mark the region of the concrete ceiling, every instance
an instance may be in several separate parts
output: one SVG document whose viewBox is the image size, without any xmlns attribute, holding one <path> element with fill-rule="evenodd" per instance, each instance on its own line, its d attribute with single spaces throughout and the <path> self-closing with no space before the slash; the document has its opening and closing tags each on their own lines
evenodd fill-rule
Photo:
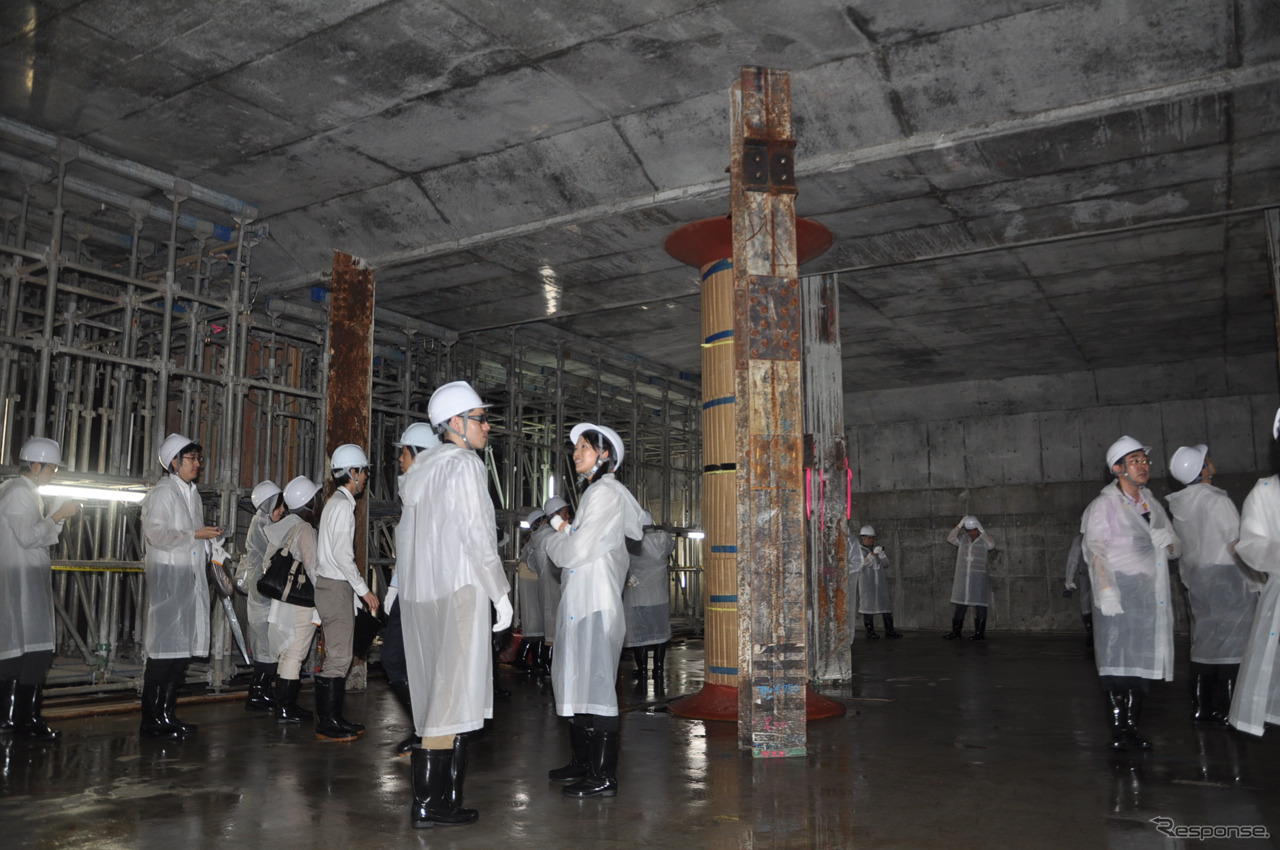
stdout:
<svg viewBox="0 0 1280 850">
<path fill-rule="evenodd" d="M 858 0 L 656 0 L 635 4 L 564 0 L 5 0 L 0 18 L 0 153 L 36 160 L 43 154 L 11 130 L 16 121 L 255 203 L 268 232 L 252 253 L 261 293 L 300 299 L 327 278 L 334 248 L 363 257 L 376 269 L 379 305 L 460 331 L 542 321 L 689 373 L 700 373 L 698 273 L 666 256 L 661 242 L 679 224 L 727 212 L 729 89 L 744 64 L 791 71 L 800 212 L 832 229 L 836 245 L 802 272 L 840 271 L 846 391 L 1254 354 L 1276 349 L 1262 209 L 1280 204 L 1280 7 L 1275 0 Z M 162 192 L 72 160 L 67 172 L 167 208 Z M 76 220 L 131 233 L 129 214 L 112 206 L 72 200 Z M 0 195 L 10 216 L 25 183 L 13 169 L 0 169 Z M 231 216 L 192 201 L 183 210 L 228 224 Z M 168 226 L 151 222 L 143 235 L 162 243 Z M 118 250 L 104 244 L 91 249 L 107 263 Z M 49 187 L 27 176 L 37 201 Z"/>
</svg>

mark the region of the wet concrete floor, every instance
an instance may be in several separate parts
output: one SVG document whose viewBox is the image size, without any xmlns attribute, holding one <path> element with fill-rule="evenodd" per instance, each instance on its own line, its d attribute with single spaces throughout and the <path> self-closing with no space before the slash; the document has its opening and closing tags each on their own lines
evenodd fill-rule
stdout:
<svg viewBox="0 0 1280 850">
<path fill-rule="evenodd" d="M 180 706 L 179 714 L 201 730 L 182 744 L 139 739 L 137 713 L 52 721 L 65 735 L 57 744 L 39 745 L 0 736 L 0 847 L 7 848 L 356 848 L 408 847 L 779 848 L 1011 848 L 1272 847 L 1280 833 L 1280 728 L 1259 739 L 1224 729 L 1192 727 L 1186 693 L 1186 646 L 1181 645 L 1178 681 L 1153 684 L 1142 729 L 1155 744 L 1148 754 L 1111 754 L 1096 674 L 1080 637 L 989 634 L 986 643 L 941 641 L 938 633 L 916 632 L 902 640 L 857 643 L 854 683 L 821 689 L 850 708 L 845 718 L 810 723 L 808 756 L 758 761 L 739 751 L 734 725 L 681 719 L 665 712 L 668 701 L 700 687 L 702 648 L 692 641 L 669 652 L 666 693 L 634 688 L 625 662 L 618 687 L 626 705 L 617 798 L 570 801 L 544 776 L 567 759 L 567 730 L 554 714 L 549 685 L 507 667 L 499 668 L 499 683 L 514 693 L 496 704 L 494 723 L 472 747 L 465 802 L 482 813 L 477 825 L 414 831 L 408 827 L 409 761 L 392 753 L 409 726 L 379 677 L 372 678 L 367 693 L 348 695 L 348 717 L 370 725 L 367 736 L 351 744 L 319 743 L 309 728 L 284 727 L 231 701 Z M 1245 839 L 1234 826 L 1268 837 Z"/>
</svg>

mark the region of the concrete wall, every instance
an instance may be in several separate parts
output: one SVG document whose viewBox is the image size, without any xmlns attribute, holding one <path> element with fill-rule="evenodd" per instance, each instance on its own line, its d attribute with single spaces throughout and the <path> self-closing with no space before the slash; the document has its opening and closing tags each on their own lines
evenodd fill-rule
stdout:
<svg viewBox="0 0 1280 850">
<path fill-rule="evenodd" d="M 1085 506 L 1109 480 L 1104 457 L 1106 446 L 1125 433 L 1153 446 L 1152 489 L 1161 499 L 1171 490 L 1167 460 L 1179 445 L 1206 442 L 1220 474 L 1214 482 L 1228 491 L 1238 506 L 1257 478 L 1270 473 L 1271 426 L 1280 396 L 1275 355 L 1257 356 L 852 394 L 846 398 L 846 425 L 854 477 L 853 524 L 874 523 L 890 557 L 895 623 L 910 628 L 942 629 L 951 622 L 950 590 L 956 551 L 944 538 L 964 513 L 977 514 L 1000 547 L 992 568 L 993 599 L 988 630 L 1081 630 L 1078 601 L 1061 597 L 1066 555 Z M 1185 629 L 1185 603 L 1178 598 L 1179 626 Z"/>
</svg>

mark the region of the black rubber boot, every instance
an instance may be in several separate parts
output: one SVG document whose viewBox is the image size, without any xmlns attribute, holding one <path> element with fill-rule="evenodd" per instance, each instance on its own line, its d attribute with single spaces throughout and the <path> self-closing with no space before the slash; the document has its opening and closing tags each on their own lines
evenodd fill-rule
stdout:
<svg viewBox="0 0 1280 850">
<path fill-rule="evenodd" d="M 179 728 L 184 737 L 194 734 L 198 729 L 198 725 L 181 721 L 176 715 L 176 706 L 181 685 L 185 682 L 185 667 L 176 673 L 164 686 L 162 700 L 163 715 L 168 723 Z"/>
<path fill-rule="evenodd" d="M 648 671 L 648 646 L 638 646 L 632 648 L 632 653 L 635 665 L 635 669 L 632 674 L 633 678 L 639 681 L 643 681 L 647 679 Z"/>
<path fill-rule="evenodd" d="M 0 732 L 13 730 L 15 726 L 14 719 L 15 691 L 17 684 L 17 678 L 0 680 Z"/>
<path fill-rule="evenodd" d="M 165 684 L 143 684 L 140 732 L 145 737 L 179 740 L 184 737 L 182 729 L 169 723 L 164 712 Z"/>
<path fill-rule="evenodd" d="M 1233 669 L 1228 669 L 1219 671 L 1214 692 L 1215 696 L 1214 715 L 1215 721 L 1222 725 L 1229 725 L 1229 715 L 1234 696 L 1235 683 L 1239 665 L 1233 665 Z"/>
<path fill-rule="evenodd" d="M 590 737 L 588 730 L 576 724 L 570 723 L 571 758 L 569 763 L 563 767 L 549 771 L 548 777 L 552 782 L 567 783 L 579 782 L 589 775 Z"/>
<path fill-rule="evenodd" d="M 960 639 L 962 636 L 961 632 L 963 625 L 963 618 L 958 619 L 953 619 L 952 624 L 952 631 L 944 636 L 944 639 L 953 640 Z"/>
<path fill-rule="evenodd" d="M 451 803 L 454 782 L 453 769 L 454 749 L 430 750 L 415 748 L 412 753 L 411 776 L 413 803 L 411 810 L 411 826 L 416 829 L 432 827 L 469 824 L 478 821 L 479 811 L 472 809 L 464 809 Z"/>
<path fill-rule="evenodd" d="M 665 658 L 667 650 L 667 644 L 663 643 L 654 646 L 653 653 L 653 664 L 652 666 L 654 682 L 661 684 L 665 682 Z"/>
<path fill-rule="evenodd" d="M 530 667 L 528 658 L 529 651 L 533 644 L 532 639 L 522 637 L 516 653 L 511 664 L 516 668 L 522 671 L 527 671 Z"/>
<path fill-rule="evenodd" d="M 345 677 L 333 678 L 336 696 L 334 706 L 334 721 L 339 725 L 358 736 L 362 736 L 366 729 L 364 725 L 348 720 L 342 715 L 345 702 Z"/>
<path fill-rule="evenodd" d="M 616 797 L 618 786 L 616 775 L 620 741 L 620 733 L 592 731 L 590 741 L 589 775 L 581 781 L 564 787 L 561 792 L 567 796 L 583 798 L 596 796 L 605 797 Z"/>
<path fill-rule="evenodd" d="M 413 715 L 409 683 L 405 680 L 399 680 L 388 683 L 389 688 L 408 716 L 411 727 L 413 726 Z M 397 744 L 396 752 L 397 756 L 409 755 L 413 749 L 419 746 L 421 739 L 414 732 Z"/>
<path fill-rule="evenodd" d="M 874 623 L 874 615 L 863 615 L 865 635 L 869 639 L 879 639 L 879 634 L 875 632 Z"/>
<path fill-rule="evenodd" d="M 300 680 L 277 678 L 275 682 L 275 697 L 273 701 L 273 714 L 278 724 L 299 724 L 311 721 L 314 716 L 311 712 L 297 706 L 297 700 L 301 686 Z"/>
<path fill-rule="evenodd" d="M 1082 615 L 1082 618 L 1086 633 L 1086 641 L 1089 648 L 1092 649 L 1093 645 L 1093 617 L 1092 613 Z"/>
<path fill-rule="evenodd" d="M 459 734 L 454 737 L 453 756 L 450 767 L 451 784 L 449 802 L 455 807 L 461 810 L 464 798 L 463 789 L 467 767 L 467 739 L 465 735 Z"/>
<path fill-rule="evenodd" d="M 985 635 L 986 617 L 975 617 L 975 629 L 973 633 L 968 640 L 975 641 L 985 640 Z"/>
<path fill-rule="evenodd" d="M 890 612 L 882 615 L 884 627 L 885 637 L 891 639 L 904 637 L 901 633 L 896 631 L 894 627 L 893 616 Z"/>
<path fill-rule="evenodd" d="M 274 680 L 276 665 L 258 662 L 254 662 L 254 674 L 245 703 L 245 709 L 251 711 L 272 712 L 275 706 L 271 694 L 271 687 Z"/>
<path fill-rule="evenodd" d="M 18 684 L 15 689 L 14 704 L 14 719 L 16 731 L 23 737 L 31 740 L 54 741 L 61 737 L 61 733 L 50 728 L 41 716 L 43 687 L 36 685 L 28 685 Z"/>
<path fill-rule="evenodd" d="M 1213 691 L 1212 684 L 1208 676 L 1201 672 L 1197 672 L 1192 675 L 1190 686 L 1190 691 L 1192 706 L 1192 721 L 1198 723 L 1209 723 L 1216 721 L 1212 716 L 1212 707 Z"/>
<path fill-rule="evenodd" d="M 1151 742 L 1139 734 L 1138 727 L 1141 716 L 1143 701 L 1143 695 L 1141 691 L 1134 689 L 1130 689 L 1125 692 L 1126 710 L 1125 718 L 1126 722 L 1127 738 L 1129 745 L 1136 749 L 1151 749 Z"/>
<path fill-rule="evenodd" d="M 1127 750 L 1129 746 L 1128 733 L 1126 693 L 1117 689 L 1107 691 L 1106 696 L 1110 727 L 1112 736 L 1107 748 L 1116 751 Z"/>
<path fill-rule="evenodd" d="M 316 723 L 315 727 L 317 740 L 344 742 L 357 740 L 357 734 L 336 722 L 337 694 L 335 685 L 343 680 L 335 678 L 316 677 L 314 681 L 316 708 Z"/>
</svg>

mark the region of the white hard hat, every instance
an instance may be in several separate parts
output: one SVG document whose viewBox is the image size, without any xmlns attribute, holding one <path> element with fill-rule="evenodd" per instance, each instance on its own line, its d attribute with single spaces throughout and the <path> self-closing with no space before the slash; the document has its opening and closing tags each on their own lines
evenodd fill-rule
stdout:
<svg viewBox="0 0 1280 850">
<path fill-rule="evenodd" d="M 163 468 L 169 469 L 171 462 L 183 448 L 195 442 L 183 434 L 173 433 L 166 437 L 159 450 L 158 457 Z"/>
<path fill-rule="evenodd" d="M 44 464 L 61 465 L 60 447 L 58 443 L 51 439 L 39 437 L 32 437 L 21 448 L 19 454 L 19 461 L 36 462 Z"/>
<path fill-rule="evenodd" d="M 553 496 L 544 502 L 543 509 L 544 514 L 549 517 L 568 506 L 566 500 L 558 496 Z"/>
<path fill-rule="evenodd" d="M 976 529 L 980 525 L 978 518 L 971 515 L 966 515 L 963 520 L 963 527 L 968 530 Z"/>
<path fill-rule="evenodd" d="M 255 508 L 261 509 L 267 501 L 272 499 L 282 492 L 280 487 L 271 480 L 264 480 L 256 485 L 251 492 L 250 499 Z"/>
<path fill-rule="evenodd" d="M 398 442 L 392 444 L 397 448 L 408 446 L 422 450 L 438 447 L 442 443 L 429 423 L 421 422 L 416 422 L 411 424 L 406 428 Z"/>
<path fill-rule="evenodd" d="M 859 537 L 876 537 L 876 531 L 874 527 L 870 525 L 863 525 L 859 531 Z"/>
<path fill-rule="evenodd" d="M 308 504 L 320 489 L 320 485 L 313 482 L 305 476 L 298 476 L 288 482 L 283 492 L 286 506 L 290 510 L 296 510 Z"/>
<path fill-rule="evenodd" d="M 544 518 L 546 515 L 542 509 L 534 509 L 526 516 L 525 523 L 531 527 L 538 520 Z"/>
<path fill-rule="evenodd" d="M 1185 485 L 1189 485 L 1198 479 L 1204 466 L 1204 461 L 1208 451 L 1207 445 L 1201 444 L 1192 447 L 1184 446 L 1179 448 L 1172 456 L 1169 465 L 1170 471 L 1174 478 Z"/>
<path fill-rule="evenodd" d="M 338 446 L 332 453 L 331 468 L 336 471 L 354 468 L 363 468 L 369 466 L 369 461 L 364 451 L 360 446 L 353 444 L 345 444 Z"/>
<path fill-rule="evenodd" d="M 602 435 L 610 444 L 611 454 L 615 462 L 612 471 L 617 472 L 621 466 L 625 456 L 625 447 L 622 440 L 616 431 L 608 427 L 584 422 L 573 426 L 570 433 L 570 441 L 575 444 L 584 431 L 595 431 Z"/>
<path fill-rule="evenodd" d="M 482 402 L 479 396 L 468 382 L 459 380 L 447 383 L 436 389 L 428 402 L 428 412 L 430 423 L 437 428 L 448 422 L 453 416 L 463 415 L 476 408 L 487 408 L 492 405 Z"/>
<path fill-rule="evenodd" d="M 1141 450 L 1149 454 L 1152 447 L 1144 445 L 1136 439 L 1129 436 L 1122 436 L 1107 449 L 1106 456 L 1107 465 L 1109 469 L 1119 462 L 1127 455 L 1132 452 Z"/>
</svg>

